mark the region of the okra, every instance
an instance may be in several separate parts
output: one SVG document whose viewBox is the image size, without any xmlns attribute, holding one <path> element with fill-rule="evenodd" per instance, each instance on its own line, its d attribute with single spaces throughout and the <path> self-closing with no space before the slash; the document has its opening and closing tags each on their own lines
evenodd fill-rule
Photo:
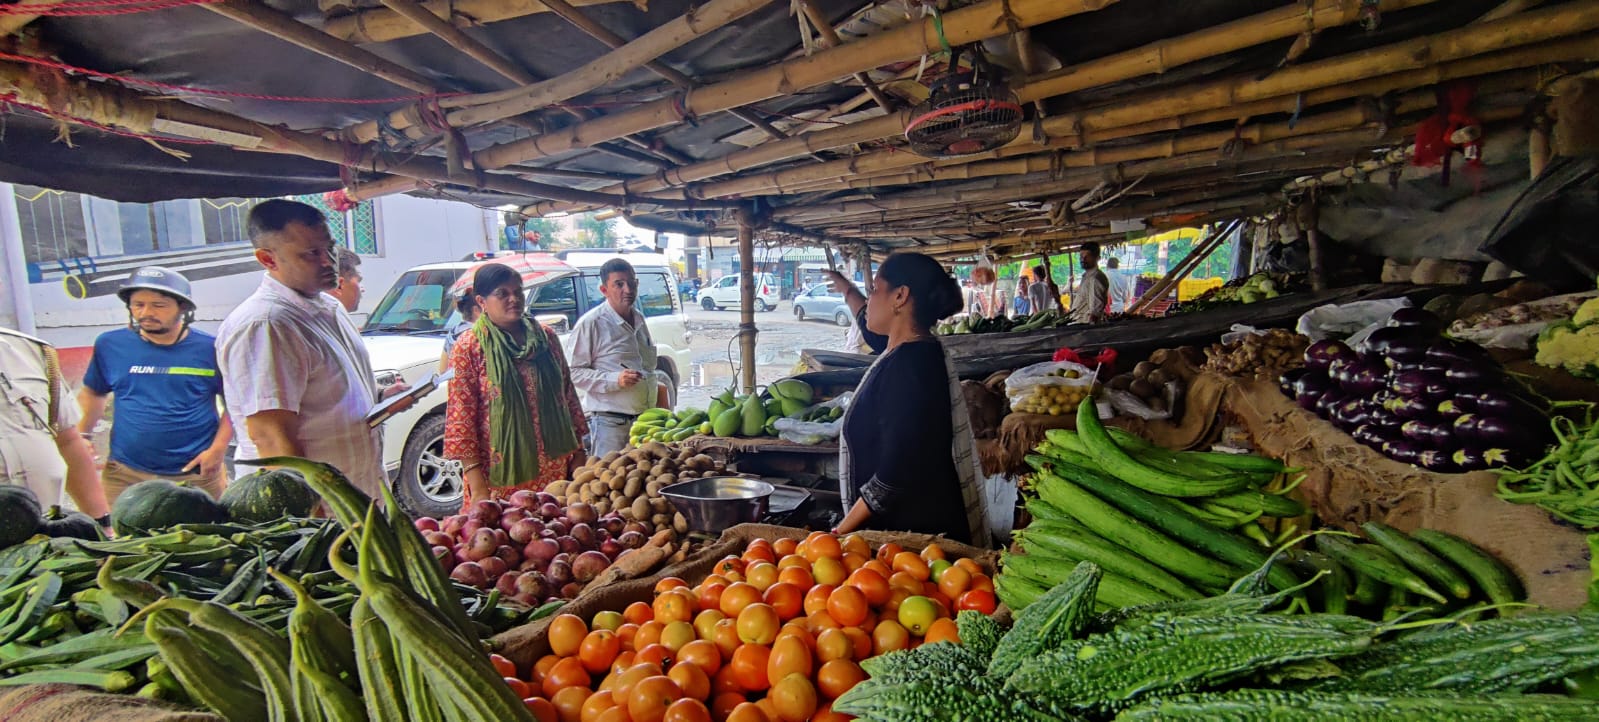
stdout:
<svg viewBox="0 0 1599 722">
<path fill-rule="evenodd" d="M 1339 562 L 1390 586 L 1402 588 L 1442 604 L 1447 604 L 1448 600 L 1401 563 L 1386 556 L 1385 550 L 1373 545 L 1359 545 L 1342 538 L 1326 534 L 1318 534 L 1316 538 L 1316 545 L 1320 551 Z"/>
<path fill-rule="evenodd" d="M 8 677 L 0 678 L 0 686 L 19 686 L 53 684 L 63 684 L 97 688 L 112 693 L 121 693 L 133 689 L 137 684 L 137 679 L 133 674 L 118 670 L 106 671 L 86 669 L 52 669 L 24 673 Z"/>
<path fill-rule="evenodd" d="M 1122 712 L 1116 719 L 1132 722 L 1144 720 L 1208 719 L 1235 722 L 1363 722 L 1459 719 L 1475 722 L 1588 721 L 1599 718 L 1599 702 L 1551 695 L 1467 696 L 1418 696 L 1404 694 L 1291 692 L 1278 690 L 1239 690 L 1217 694 L 1199 694 L 1164 697 Z"/>
<path fill-rule="evenodd" d="M 214 663 L 208 651 L 195 641 L 187 629 L 188 625 L 179 613 L 169 610 L 160 610 L 146 619 L 146 634 L 158 647 L 171 672 L 194 700 L 229 720 L 263 720 L 267 718 L 265 697 L 258 686 Z"/>
<path fill-rule="evenodd" d="M 50 611 L 51 606 L 55 604 L 63 585 L 61 576 L 49 571 L 37 577 L 30 584 L 32 589 L 26 590 L 19 607 L 15 607 L 15 611 L 8 610 L 7 622 L 0 630 L 0 645 L 7 644 L 35 628 Z"/>
<path fill-rule="evenodd" d="M 1458 599 L 1469 599 L 1473 590 L 1468 578 L 1448 562 L 1436 555 L 1424 545 L 1397 529 L 1379 522 L 1371 521 L 1361 525 L 1362 529 L 1371 540 L 1397 557 L 1405 564 L 1422 576 L 1435 583 Z"/>
<path fill-rule="evenodd" d="M 0 672 L 48 665 L 71 664 L 111 652 L 144 646 L 148 644 L 142 634 L 115 636 L 112 630 L 105 629 L 48 646 L 0 663 Z"/>
<path fill-rule="evenodd" d="M 401 687 L 402 679 L 392 638 L 387 624 L 377 616 L 368 597 L 363 596 L 356 603 L 351 612 L 351 624 L 364 705 L 368 718 L 373 722 L 405 722 L 408 718 L 408 707 Z"/>
<path fill-rule="evenodd" d="M 267 719 L 271 722 L 292 722 L 295 718 L 293 696 L 289 673 L 289 643 L 271 630 L 216 603 L 200 603 L 191 614 L 191 620 L 197 627 L 226 635 L 249 662 L 257 674 L 267 706 Z"/>
</svg>

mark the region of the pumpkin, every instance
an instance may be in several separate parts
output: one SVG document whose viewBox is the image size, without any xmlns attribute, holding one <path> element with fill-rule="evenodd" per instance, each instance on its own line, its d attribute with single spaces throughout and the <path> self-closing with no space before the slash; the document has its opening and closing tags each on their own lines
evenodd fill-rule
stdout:
<svg viewBox="0 0 1599 722">
<path fill-rule="evenodd" d="M 76 511 L 64 512 L 59 505 L 52 505 L 44 515 L 40 531 L 50 537 L 62 537 L 96 541 L 105 540 L 99 524 L 85 514 Z"/>
<path fill-rule="evenodd" d="M 0 548 L 13 546 L 29 539 L 38 532 L 41 521 L 41 509 L 38 499 L 27 487 L 15 484 L 0 484 Z"/>
<path fill-rule="evenodd" d="M 234 521 L 248 523 L 264 523 L 287 517 L 308 517 L 319 499 L 300 473 L 286 469 L 271 469 L 258 471 L 235 480 L 229 485 L 220 498 L 220 505 Z"/>
<path fill-rule="evenodd" d="M 112 507 L 111 518 L 113 528 L 120 537 L 186 523 L 219 523 L 227 521 L 227 516 L 220 505 L 206 492 L 185 483 L 161 479 L 153 479 L 133 484 L 118 497 Z"/>
</svg>

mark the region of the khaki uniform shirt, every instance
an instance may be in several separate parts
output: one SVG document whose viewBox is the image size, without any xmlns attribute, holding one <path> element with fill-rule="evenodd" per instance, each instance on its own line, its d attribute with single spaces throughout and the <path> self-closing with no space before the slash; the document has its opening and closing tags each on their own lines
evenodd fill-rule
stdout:
<svg viewBox="0 0 1599 722">
<path fill-rule="evenodd" d="M 7 483 L 27 486 L 45 507 L 61 504 L 67 468 L 56 444 L 57 430 L 74 426 L 79 420 L 79 411 L 57 370 L 54 378 L 49 378 L 44 350 L 47 342 L 7 329 L 0 329 L 0 474 Z M 56 412 L 51 419 L 50 404 L 53 385 L 57 400 Z"/>
</svg>

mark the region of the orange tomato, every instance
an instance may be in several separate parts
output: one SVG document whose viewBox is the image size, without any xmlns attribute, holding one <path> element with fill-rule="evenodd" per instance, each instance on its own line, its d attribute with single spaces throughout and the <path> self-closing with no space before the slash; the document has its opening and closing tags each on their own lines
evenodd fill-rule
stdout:
<svg viewBox="0 0 1599 722">
<path fill-rule="evenodd" d="M 792 674 L 808 677 L 813 670 L 813 661 L 811 651 L 805 643 L 794 637 L 786 637 L 777 640 L 772 647 L 766 669 L 767 681 L 772 685 Z"/>
<path fill-rule="evenodd" d="M 561 614 L 556 617 L 547 628 L 547 637 L 553 654 L 564 657 L 575 656 L 578 652 L 583 640 L 589 632 L 586 624 L 580 617 L 570 614 Z"/>
<path fill-rule="evenodd" d="M 837 586 L 843 584 L 847 578 L 850 570 L 841 560 L 831 557 L 823 557 L 813 562 L 811 572 L 818 584 Z"/>
<path fill-rule="evenodd" d="M 900 553 L 904 551 L 903 547 L 897 543 L 893 542 L 888 542 L 879 547 L 875 557 L 879 561 L 891 565 L 894 558 Z"/>
<path fill-rule="evenodd" d="M 848 578 L 845 584 L 860 590 L 866 597 L 869 604 L 876 608 L 888 602 L 892 592 L 887 579 L 872 569 L 862 568 L 853 572 Z"/>
<path fill-rule="evenodd" d="M 652 676 L 639 681 L 628 695 L 628 714 L 633 722 L 662 722 L 667 708 L 673 703 L 683 698 L 684 694 L 676 682 L 665 676 Z"/>
<path fill-rule="evenodd" d="M 704 700 L 709 698 L 711 691 L 711 678 L 699 665 L 678 663 L 673 665 L 668 674 L 669 678 L 677 684 L 686 698 L 697 700 Z"/>
<path fill-rule="evenodd" d="M 694 627 L 690 623 L 682 621 L 674 621 L 666 626 L 661 635 L 660 643 L 675 654 L 684 646 L 698 637 Z"/>
<path fill-rule="evenodd" d="M 853 658 L 854 645 L 846 633 L 839 629 L 824 629 L 816 637 L 815 652 L 819 661 L 825 663 L 837 660 L 849 660 Z"/>
<path fill-rule="evenodd" d="M 718 574 L 735 581 L 741 579 L 746 569 L 746 564 L 743 560 L 736 556 L 730 555 L 717 562 L 713 569 L 713 573 Z"/>
<path fill-rule="evenodd" d="M 532 695 L 532 690 L 528 683 L 513 676 L 502 677 L 503 681 L 519 699 L 526 698 Z"/>
<path fill-rule="evenodd" d="M 722 692 L 716 694 L 711 701 L 710 708 L 714 720 L 726 720 L 733 709 L 742 704 L 748 703 L 746 697 L 740 692 Z"/>
<path fill-rule="evenodd" d="M 863 555 L 846 552 L 843 557 L 844 566 L 849 572 L 853 572 L 864 567 L 869 558 Z"/>
<path fill-rule="evenodd" d="M 663 718 L 663 722 L 712 722 L 711 712 L 704 702 L 691 698 L 683 698 L 671 704 L 667 709 Z"/>
<path fill-rule="evenodd" d="M 712 583 L 717 583 L 725 585 L 731 584 L 732 581 L 716 574 L 709 574 L 700 582 L 700 586 Z"/>
<path fill-rule="evenodd" d="M 615 673 L 631 667 L 635 664 L 635 652 L 631 651 L 623 651 L 617 655 L 610 668 L 610 673 Z"/>
<path fill-rule="evenodd" d="M 658 644 L 665 627 L 665 623 L 652 620 L 641 625 L 634 636 L 633 642 L 635 651 L 651 645 Z"/>
<path fill-rule="evenodd" d="M 758 561 L 750 564 L 745 571 L 746 582 L 763 592 L 777 582 L 780 571 L 775 564 L 762 561 Z"/>
<path fill-rule="evenodd" d="M 856 718 L 832 710 L 831 702 L 823 705 L 811 719 L 811 722 L 849 722 Z"/>
<path fill-rule="evenodd" d="M 757 546 L 756 544 L 752 543 L 740 558 L 748 564 L 756 562 L 765 562 L 775 564 L 777 556 L 770 544 Z"/>
<path fill-rule="evenodd" d="M 606 710 L 597 718 L 596 722 L 632 722 L 625 706 L 617 705 Z"/>
<path fill-rule="evenodd" d="M 618 706 L 611 691 L 599 691 L 587 697 L 580 710 L 580 722 L 596 722 L 605 711 Z"/>
<path fill-rule="evenodd" d="M 614 632 L 626 621 L 621 613 L 613 610 L 604 610 L 595 614 L 591 621 L 590 626 L 591 629 L 606 629 Z"/>
<path fill-rule="evenodd" d="M 865 621 L 869 608 L 867 598 L 863 592 L 855 587 L 845 586 L 836 589 L 827 597 L 827 613 L 844 626 L 856 626 Z"/>
<path fill-rule="evenodd" d="M 929 544 L 921 550 L 920 557 L 929 563 L 935 560 L 941 560 L 946 559 L 946 555 L 943 549 L 935 542 Z"/>
<path fill-rule="evenodd" d="M 803 569 L 809 572 L 811 568 L 811 563 L 803 557 L 797 554 L 792 554 L 780 558 L 777 563 L 780 570 L 792 568 L 798 568 Z"/>
<path fill-rule="evenodd" d="M 669 590 L 679 588 L 686 588 L 689 586 L 686 581 L 678 577 L 673 576 L 671 577 L 665 577 L 659 580 L 654 587 L 654 593 L 658 595 Z"/>
<path fill-rule="evenodd" d="M 973 589 L 962 594 L 956 601 L 956 610 L 974 610 L 986 615 L 992 615 L 997 607 L 997 599 L 994 592 L 977 589 Z"/>
<path fill-rule="evenodd" d="M 863 568 L 872 570 L 885 578 L 889 578 L 893 573 L 893 569 L 886 563 L 875 558 L 867 561 Z"/>
<path fill-rule="evenodd" d="M 529 697 L 522 701 L 532 715 L 536 722 L 559 722 L 559 712 L 549 700 L 542 697 Z"/>
<path fill-rule="evenodd" d="M 696 600 L 699 609 L 705 610 L 720 609 L 720 599 L 730 584 L 719 582 L 717 583 L 705 583 L 696 588 Z"/>
<path fill-rule="evenodd" d="M 664 669 L 672 660 L 672 652 L 662 644 L 653 644 L 640 649 L 635 656 L 635 663 L 648 663 L 658 665 Z"/>
<path fill-rule="evenodd" d="M 815 712 L 819 703 L 817 691 L 807 674 L 796 673 L 785 676 L 774 684 L 768 696 L 776 710 L 781 722 L 807 722 Z"/>
<path fill-rule="evenodd" d="M 964 557 L 953 561 L 954 565 L 963 569 L 974 577 L 985 573 L 980 565 L 974 559 Z"/>
<path fill-rule="evenodd" d="M 726 722 L 774 722 L 756 703 L 744 702 L 732 709 L 726 718 Z"/>
<path fill-rule="evenodd" d="M 955 599 L 968 590 L 972 578 L 969 572 L 958 567 L 952 567 L 945 570 L 938 583 L 939 591 L 951 599 Z"/>
<path fill-rule="evenodd" d="M 786 620 L 793 619 L 802 615 L 804 611 L 804 593 L 799 587 L 783 582 L 777 582 L 768 587 L 763 594 L 763 602 L 775 609 L 781 619 Z"/>
<path fill-rule="evenodd" d="M 762 592 L 752 585 L 742 582 L 738 582 L 731 585 L 722 592 L 718 608 L 729 617 L 736 618 L 743 609 L 751 604 L 760 602 L 762 598 Z"/>
<path fill-rule="evenodd" d="M 621 650 L 620 640 L 614 632 L 602 629 L 590 632 L 583 640 L 577 656 L 585 669 L 592 674 L 601 674 L 607 671 Z"/>
<path fill-rule="evenodd" d="M 756 702 L 762 713 L 766 715 L 767 719 L 773 722 L 780 722 L 780 718 L 772 698 L 768 695 L 763 697 Z"/>
<path fill-rule="evenodd" d="M 958 629 L 953 619 L 945 617 L 936 620 L 929 626 L 924 636 L 924 642 L 929 643 L 940 641 L 960 642 Z"/>
<path fill-rule="evenodd" d="M 852 533 L 846 535 L 840 539 L 841 547 L 846 554 L 855 554 L 870 558 L 871 556 L 871 551 L 868 543 L 863 536 L 857 533 Z"/>
<path fill-rule="evenodd" d="M 504 677 L 517 677 L 517 670 L 515 664 L 508 659 L 498 654 L 490 654 L 489 658 L 496 671 Z"/>
<path fill-rule="evenodd" d="M 708 675 L 714 675 L 722 668 L 722 655 L 713 643 L 705 640 L 697 640 L 687 644 L 677 652 L 676 662 L 678 667 L 688 663 L 699 667 Z"/>
<path fill-rule="evenodd" d="M 864 660 L 872 655 L 874 645 L 871 635 L 865 630 L 855 627 L 847 627 L 842 630 L 850 639 L 854 646 L 853 660 Z"/>
<path fill-rule="evenodd" d="M 895 571 L 905 573 L 918 581 L 927 581 L 930 577 L 930 568 L 927 562 L 919 556 L 910 552 L 901 552 L 894 556 L 891 565 Z"/>
<path fill-rule="evenodd" d="M 817 674 L 817 686 L 822 695 L 829 699 L 835 699 L 869 677 L 855 662 L 845 659 L 836 659 L 824 663 Z"/>
<path fill-rule="evenodd" d="M 813 575 L 807 568 L 792 566 L 788 568 L 780 568 L 778 582 L 792 585 L 803 591 L 811 588 L 815 583 Z"/>
<path fill-rule="evenodd" d="M 593 693 L 586 687 L 573 686 L 564 688 L 556 692 L 550 699 L 557 711 L 561 722 L 579 722 L 581 718 L 583 705 Z"/>
<path fill-rule="evenodd" d="M 908 649 L 910 645 L 910 633 L 904 626 L 892 620 L 885 620 L 877 624 L 872 633 L 873 643 L 873 655 L 880 655 L 892 651 Z"/>
<path fill-rule="evenodd" d="M 625 620 L 630 623 L 637 625 L 641 625 L 646 622 L 653 620 L 653 611 L 650 605 L 644 602 L 633 602 L 625 608 L 623 615 Z"/>
<path fill-rule="evenodd" d="M 693 624 L 698 638 L 708 640 L 713 638 L 716 623 L 728 617 L 717 608 L 708 608 L 700 612 L 695 618 Z"/>
<path fill-rule="evenodd" d="M 553 698 L 556 692 L 567 687 L 579 687 L 588 688 L 592 681 L 591 676 L 576 657 L 567 657 L 562 659 L 550 668 L 541 684 L 541 690 L 547 698 Z"/>
<path fill-rule="evenodd" d="M 894 571 L 888 579 L 891 588 L 904 590 L 912 594 L 922 594 L 925 590 L 923 581 L 919 580 L 907 573 L 902 571 Z"/>
<path fill-rule="evenodd" d="M 948 569 L 954 566 L 946 560 L 938 559 L 929 563 L 930 575 L 931 581 L 936 584 L 941 580 L 943 572 Z"/>
<path fill-rule="evenodd" d="M 746 644 L 740 646 L 733 654 L 729 662 L 729 667 L 732 676 L 746 692 L 764 692 L 769 686 L 766 671 L 771 652 L 769 648 L 759 645 Z"/>
<path fill-rule="evenodd" d="M 738 637 L 736 619 L 727 618 L 717 622 L 714 626 L 714 633 L 712 639 L 724 659 L 729 658 L 741 643 Z"/>
<path fill-rule="evenodd" d="M 818 636 L 823 630 L 832 629 L 841 629 L 843 625 L 839 623 L 829 615 L 826 611 L 820 611 L 814 614 L 808 615 L 804 618 L 807 631 L 814 637 Z"/>
<path fill-rule="evenodd" d="M 665 673 L 659 664 L 651 663 L 639 663 L 628 668 L 618 675 L 612 687 L 613 698 L 618 705 L 626 707 L 627 697 L 640 681 L 649 677 L 660 676 Z"/>
<path fill-rule="evenodd" d="M 676 621 L 689 622 L 698 608 L 698 597 L 686 589 L 679 590 L 675 589 L 663 593 L 657 596 L 652 607 L 655 621 L 665 624 Z"/>
<path fill-rule="evenodd" d="M 774 553 L 780 558 L 786 556 L 791 555 L 796 553 L 798 541 L 790 538 L 782 538 L 774 541 L 773 544 Z"/>
<path fill-rule="evenodd" d="M 640 627 L 638 624 L 626 623 L 617 629 L 616 633 L 621 644 L 623 650 L 636 650 L 635 640 Z"/>
<path fill-rule="evenodd" d="M 826 558 L 841 560 L 844 552 L 838 538 L 829 533 L 816 533 L 806 540 L 809 546 L 808 551 L 804 556 L 814 564 L 820 559 Z"/>
<path fill-rule="evenodd" d="M 744 608 L 737 617 L 737 627 L 739 639 L 746 644 L 769 645 L 774 641 L 781 625 L 781 619 L 774 608 L 764 603 L 753 603 Z"/>
<path fill-rule="evenodd" d="M 995 589 L 991 578 L 986 575 L 974 575 L 971 586 L 972 590 L 984 591 L 994 593 Z"/>
<path fill-rule="evenodd" d="M 804 612 L 809 615 L 826 610 L 827 600 L 836 587 L 830 585 L 820 584 L 810 588 L 806 593 L 803 604 Z"/>
<path fill-rule="evenodd" d="M 546 676 L 551 667 L 562 659 L 558 655 L 550 654 L 540 658 L 535 664 L 533 668 L 533 673 L 529 681 L 536 683 L 541 683 Z"/>
</svg>

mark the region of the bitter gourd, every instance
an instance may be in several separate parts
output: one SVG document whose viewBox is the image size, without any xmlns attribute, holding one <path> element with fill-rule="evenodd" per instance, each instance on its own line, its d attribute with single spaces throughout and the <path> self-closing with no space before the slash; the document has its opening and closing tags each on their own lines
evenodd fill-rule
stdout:
<svg viewBox="0 0 1599 722">
<path fill-rule="evenodd" d="M 1583 670 L 1599 667 L 1599 613 L 1558 614 L 1541 613 L 1494 619 L 1415 633 L 1339 663 L 1345 674 L 1317 685 L 1319 691 L 1395 692 L 1441 690 L 1487 694 L 1528 690 Z"/>
<path fill-rule="evenodd" d="M 1423 722 L 1438 720 L 1470 720 L 1474 722 L 1549 722 L 1599 719 L 1599 702 L 1551 695 L 1467 696 L 1430 696 L 1296 692 L 1273 690 L 1239 690 L 1220 694 L 1194 694 L 1160 698 L 1121 712 L 1116 718 L 1117 722 L 1144 720 L 1202 720 L 1236 722 Z"/>
<path fill-rule="evenodd" d="M 1089 562 L 1080 562 L 1065 581 L 1049 590 L 1036 602 L 1019 613 L 1009 633 L 1002 637 L 988 665 L 988 674 L 1001 680 L 1042 651 L 1050 649 L 1078 635 L 1091 617 L 1102 572 L 1099 567 Z"/>
</svg>

